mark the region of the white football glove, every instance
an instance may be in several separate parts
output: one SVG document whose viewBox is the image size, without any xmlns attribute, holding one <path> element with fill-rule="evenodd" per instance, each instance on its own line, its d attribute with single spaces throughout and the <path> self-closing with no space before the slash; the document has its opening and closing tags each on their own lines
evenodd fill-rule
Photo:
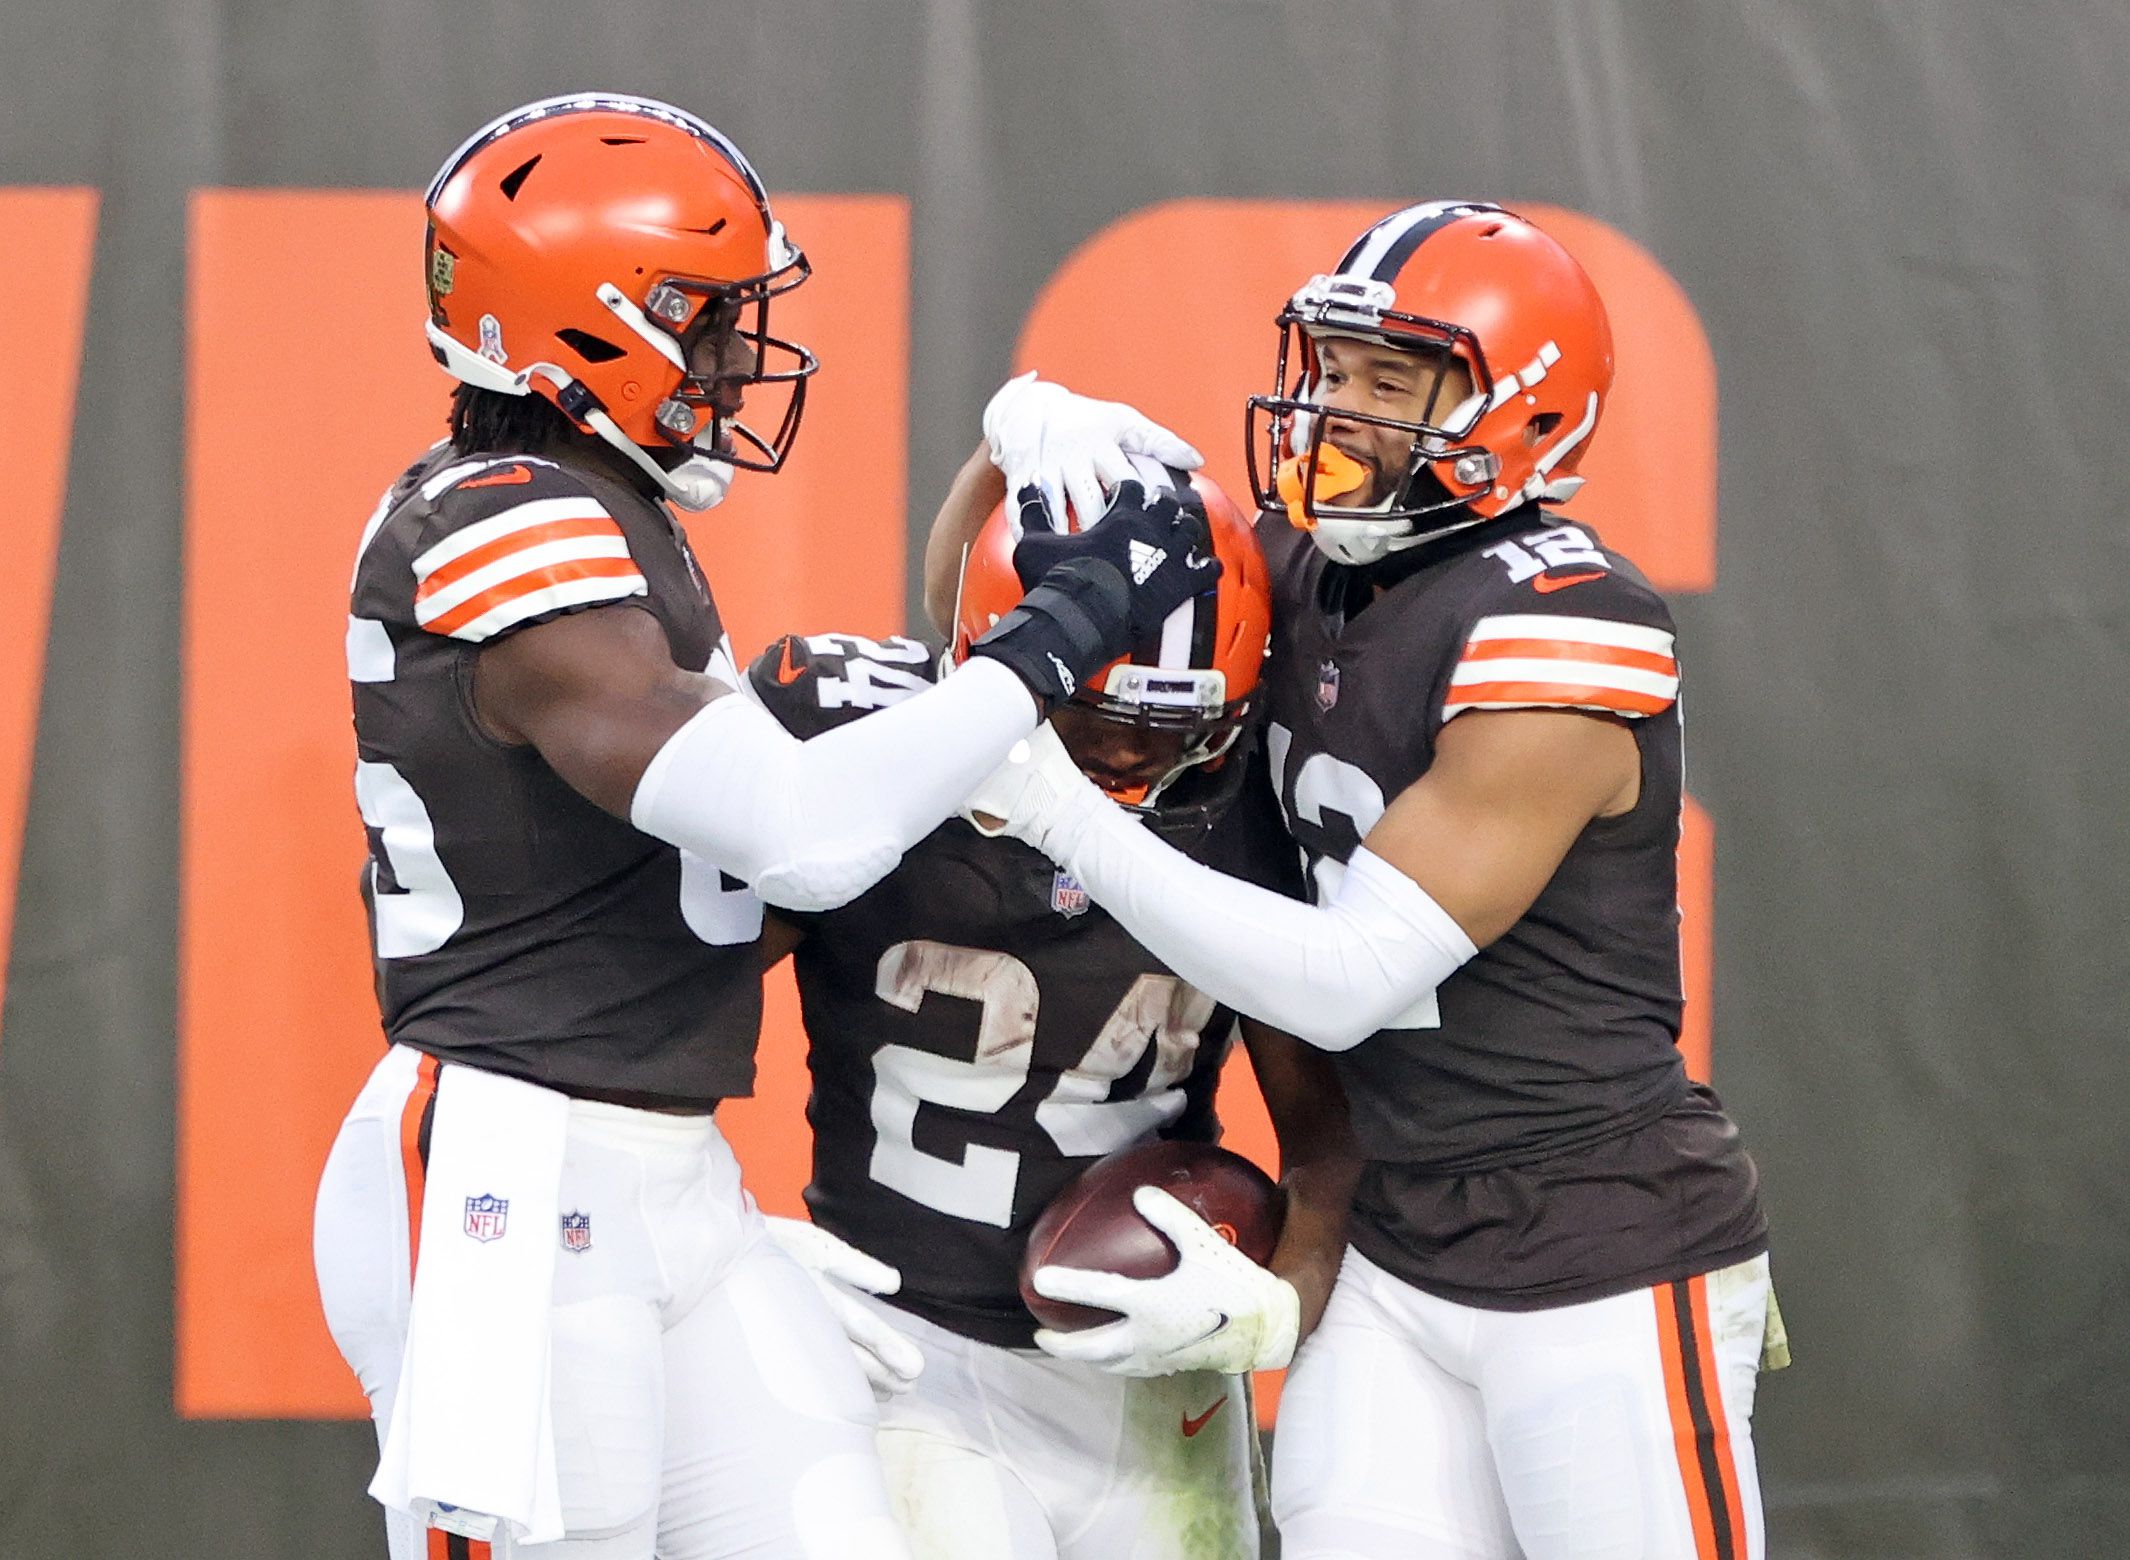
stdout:
<svg viewBox="0 0 2130 1560">
<path fill-rule="evenodd" d="M 1299 1295 L 1292 1285 L 1246 1257 L 1187 1206 L 1159 1187 L 1141 1186 L 1133 1193 L 1134 1208 L 1176 1245 L 1180 1257 L 1174 1271 L 1154 1279 L 1135 1279 L 1100 1271 L 1054 1266 L 1039 1267 L 1030 1279 L 1037 1293 L 1056 1300 L 1123 1312 L 1122 1320 L 1082 1331 L 1037 1330 L 1035 1343 L 1053 1357 L 1093 1365 L 1117 1375 L 1141 1377 L 1205 1370 L 1232 1375 L 1287 1366 L 1296 1346 L 1300 1315 Z"/>
<path fill-rule="evenodd" d="M 962 805 L 959 811 L 983 834 L 994 836 L 1004 833 L 1049 853 L 1047 841 L 1057 834 L 1058 827 L 1085 809 L 1104 804 L 1108 800 L 1079 768 L 1047 721 L 1010 750 L 1007 757 Z"/>
<path fill-rule="evenodd" d="M 1148 456 L 1167 466 L 1196 470 L 1205 460 L 1195 448 L 1128 405 L 1082 397 L 1029 371 L 1009 381 L 994 394 L 983 413 L 982 426 L 992 461 L 1003 473 L 1009 495 L 1033 484 L 1044 498 L 1054 523 L 1063 526 L 1067 499 L 1083 527 L 1092 524 L 1109 506 L 1104 490 L 1136 477 L 1128 456 Z"/>
<path fill-rule="evenodd" d="M 814 1279 L 875 1393 L 884 1398 L 909 1390 L 923 1370 L 924 1358 L 920 1348 L 847 1291 L 845 1286 L 878 1296 L 896 1293 L 902 1282 L 899 1271 L 808 1221 L 765 1215 L 770 1237 Z"/>
</svg>

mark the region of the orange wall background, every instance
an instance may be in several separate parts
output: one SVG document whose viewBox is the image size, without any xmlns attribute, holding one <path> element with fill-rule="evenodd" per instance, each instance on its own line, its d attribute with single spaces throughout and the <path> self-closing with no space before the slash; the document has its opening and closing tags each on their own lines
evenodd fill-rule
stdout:
<svg viewBox="0 0 2130 1560">
<path fill-rule="evenodd" d="M 22 840 L 28 804 L 48 626 L 57 557 L 99 201 L 97 191 L 75 188 L 0 188 L 0 297 L 26 304 L 0 311 L 0 364 L 40 366 L 33 384 L 20 386 L 0 424 L 0 471 L 7 473 L 8 499 L 0 526 L 9 580 L 0 594 L 0 1008 L 4 998 Z"/>
<path fill-rule="evenodd" d="M 204 191 L 194 197 L 190 229 L 186 616 L 180 1026 L 176 1405 L 187 1418 L 359 1417 L 365 1406 L 323 1328 L 308 1257 L 311 1198 L 333 1131 L 381 1048 L 355 883 L 363 852 L 349 785 L 353 759 L 342 642 L 347 580 L 362 522 L 397 471 L 441 433 L 447 386 L 421 342 L 420 202 L 402 192 Z M 823 357 L 796 452 L 776 481 L 744 477 L 727 505 L 688 524 L 742 657 L 785 630 L 889 633 L 904 626 L 909 210 L 899 196 L 796 197 L 778 205 L 817 269 L 778 321 Z M 1273 315 L 1296 280 L 1329 263 L 1379 208 L 1339 203 L 1178 201 L 1130 214 L 1075 251 L 1034 302 L 1016 358 L 1083 391 L 1132 400 L 1200 445 L 1222 484 L 1244 496 L 1240 409 L 1273 371 Z M 1608 296 L 1622 348 L 1619 382 L 1577 511 L 1671 591 L 1707 590 L 1715 576 L 1714 369 L 1691 305 L 1649 256 L 1591 218 L 1551 210 L 1537 213 L 1576 250 Z M 770 981 L 758 1094 L 720 1112 L 759 1199 L 770 1211 L 797 1212 L 806 1170 L 805 1077 L 795 991 L 782 971 Z M 1705 814 L 1689 803 L 1681 854 L 1692 1071 L 1707 1075 L 1713 839 Z M 329 356 L 346 419 L 291 428 L 285 364 L 294 352 Z M 1273 1167 L 1278 1160 L 1262 1105 L 1238 1056 L 1220 1097 L 1230 1145 Z M 258 310 L 260 276 L 304 277 L 302 318 Z M 65 442 L 61 424 L 51 490 L 54 527 Z M 71 219 L 85 279 L 87 234 L 78 204 Z M 1188 306 L 1164 289 L 1190 276 Z"/>
<path fill-rule="evenodd" d="M 308 1255 L 312 1195 L 337 1123 L 382 1049 L 356 883 L 363 849 L 350 789 L 354 757 L 342 639 L 354 546 L 379 494 L 416 454 L 442 435 L 448 387 L 421 338 L 421 202 L 408 192 L 202 191 L 194 196 L 190 229 L 186 603 L 178 1164 L 176 1402 L 185 1417 L 359 1417 L 365 1405 L 323 1327 Z M 780 196 L 778 209 L 817 267 L 812 282 L 778 305 L 779 322 L 833 365 L 811 389 L 803 434 L 776 480 L 743 477 L 730 502 L 690 526 L 740 654 L 791 628 L 897 629 L 904 596 L 908 206 L 899 196 Z M 780 976 L 763 1042 L 765 1098 L 733 1110 L 728 1121 L 768 1204 L 795 1207 L 806 1140 L 789 1129 L 803 1092 L 794 1001 Z M 332 368 L 336 404 L 356 414 L 298 422 L 287 369 L 299 356 Z M 301 313 L 259 306 L 301 292 Z M 301 289 L 260 287 L 261 278 L 302 278 Z"/>
</svg>

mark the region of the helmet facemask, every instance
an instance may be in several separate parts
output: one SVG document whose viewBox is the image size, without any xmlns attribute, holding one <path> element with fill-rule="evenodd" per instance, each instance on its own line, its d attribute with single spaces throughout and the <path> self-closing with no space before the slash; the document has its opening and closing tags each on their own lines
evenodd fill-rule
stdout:
<svg viewBox="0 0 2130 1560">
<path fill-rule="evenodd" d="M 525 105 L 483 127 L 446 162 L 429 187 L 430 345 L 440 364 L 463 384 L 507 395 L 539 394 L 628 462 L 677 505 L 699 511 L 721 501 L 737 469 L 777 472 L 795 440 L 815 359 L 804 348 L 771 332 L 769 302 L 808 279 L 808 262 L 772 215 L 760 177 L 726 136 L 692 114 L 654 100 L 586 92 Z M 708 363 L 690 349 L 712 328 L 722 344 Z M 739 391 L 754 391 L 753 417 L 743 417 L 734 402 Z"/>
<path fill-rule="evenodd" d="M 1318 276 L 1277 317 L 1281 332 L 1274 379 L 1287 393 L 1250 398 L 1247 444 L 1254 495 L 1261 508 L 1282 511 L 1336 561 L 1362 565 L 1481 522 L 1466 506 L 1498 474 L 1499 459 L 1469 437 L 1492 402 L 1493 382 L 1477 337 L 1467 328 L 1394 311 L 1389 286 L 1363 278 Z M 1424 389 L 1420 417 L 1410 420 L 1325 405 L 1319 400 L 1322 366 L 1318 342 L 1337 337 L 1387 347 L 1419 362 Z M 1410 454 L 1382 497 L 1369 502 L 1342 502 L 1348 491 L 1343 481 L 1366 470 L 1325 438 L 1329 422 L 1385 429 L 1406 437 Z M 1460 368 L 1471 378 L 1472 393 L 1449 405 L 1452 375 Z"/>
<path fill-rule="evenodd" d="M 771 333 L 770 300 L 797 288 L 811 273 L 805 257 L 785 240 L 780 222 L 772 227 L 771 253 L 782 262 L 771 272 L 736 283 L 668 276 L 649 287 L 641 313 L 645 326 L 670 340 L 683 378 L 653 412 L 658 431 L 673 447 L 741 469 L 769 473 L 779 471 L 792 446 L 803 414 L 808 378 L 818 369 L 818 360 L 802 345 Z M 744 345 L 753 365 L 746 373 L 695 370 L 696 340 L 707 329 Z M 765 419 L 758 395 L 753 419 L 721 413 L 719 403 L 733 387 L 752 394 L 766 386 L 781 391 L 780 411 Z M 774 431 L 764 436 L 756 427 L 772 426 Z"/>
<path fill-rule="evenodd" d="M 1089 688 L 1052 716 L 1060 738 L 1084 772 L 1114 800 L 1134 810 L 1154 811 L 1169 788 L 1193 768 L 1219 766 L 1249 721 L 1256 700 L 1250 695 L 1228 700 L 1226 674 L 1217 668 L 1166 669 L 1122 660 L 1111 667 L 1100 689 Z M 1105 750 L 1127 761 L 1105 765 Z"/>
</svg>

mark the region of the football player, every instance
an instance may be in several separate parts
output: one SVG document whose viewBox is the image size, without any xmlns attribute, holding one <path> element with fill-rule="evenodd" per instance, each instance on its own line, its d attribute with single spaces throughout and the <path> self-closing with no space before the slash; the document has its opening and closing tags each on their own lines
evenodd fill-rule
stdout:
<svg viewBox="0 0 2130 1560">
<path fill-rule="evenodd" d="M 449 433 L 385 493 L 360 540 L 347 632 L 377 987 L 390 1046 L 345 1122 L 319 1189 L 315 1252 L 328 1323 L 370 1399 L 383 1447 L 376 1481 L 395 1559 L 536 1549 L 561 1556 L 901 1555 L 873 1455 L 873 1403 L 811 1281 L 766 1238 L 711 1112 L 752 1083 L 762 903 L 817 910 L 863 894 L 1080 680 L 1150 633 L 1216 576 L 1172 498 L 1140 496 L 1072 544 L 948 678 L 873 720 L 802 743 L 746 697 L 707 584 L 670 510 L 715 505 L 737 470 L 777 471 L 799 426 L 812 356 L 771 332 L 771 307 L 809 272 L 751 166 L 728 139 L 692 114 L 640 98 L 587 94 L 532 103 L 486 126 L 449 158 L 427 191 L 427 342 L 456 387 Z"/>
<path fill-rule="evenodd" d="M 828 1288 L 885 1399 L 879 1440 L 893 1506 L 921 1560 L 1258 1560 L 1255 1435 L 1247 1372 L 1283 1365 L 1328 1296 L 1343 1244 L 1343 1212 L 1357 1168 L 1329 1060 L 1254 1022 L 1242 1029 L 1280 1140 L 1286 1213 L 1270 1271 L 1255 1265 L 1168 1193 L 1142 1188 L 1141 1210 L 1180 1250 L 1169 1301 L 1198 1318 L 1192 1368 L 1136 1360 L 1133 1329 L 1121 1322 L 1072 1334 L 1038 1331 L 1016 1287 L 1030 1226 L 1070 1178 L 1099 1156 L 1154 1137 L 1214 1138 L 1213 1096 L 1235 1015 L 1172 974 L 1039 852 L 953 820 L 913 847 L 896 870 L 847 907 L 789 920 L 809 1045 L 814 1172 L 806 1196 L 814 1222 L 772 1221 Z M 1066 751 L 1141 826 L 1217 869 L 1299 892 L 1294 856 L 1265 785 L 1241 785 L 1271 616 L 1263 555 L 1249 525 L 1210 480 L 1197 479 L 1221 582 L 1052 714 Z M 919 643 L 831 634 L 781 640 L 752 665 L 752 691 L 797 736 L 863 723 L 929 685 L 929 652 Z M 980 530 L 963 576 L 948 665 L 958 662 L 1021 598 L 1011 521 L 1048 533 L 1041 502 L 998 513 Z"/>
<path fill-rule="evenodd" d="M 1052 857 L 1182 979 L 1335 1054 L 1367 1163 L 1355 1199 L 1350 1249 L 1324 1322 L 1298 1360 L 1282 1404 L 1272 1493 L 1287 1556 L 1294 1557 L 1755 1557 L 1764 1550 L 1750 1423 L 1757 1369 L 1781 1359 L 1755 1169 L 1713 1092 L 1687 1079 L 1676 1045 L 1681 1009 L 1675 857 L 1681 806 L 1680 674 L 1669 611 L 1635 566 L 1567 513 L 1613 377 L 1611 330 L 1597 290 L 1564 248 L 1535 225 L 1491 204 L 1439 201 L 1386 215 L 1282 310 L 1276 388 L 1252 401 L 1252 467 L 1276 597 L 1268 740 L 1272 784 L 1307 862 L 1315 904 L 1298 905 L 1185 858 L 1130 822 L 1042 737 L 974 802 Z M 1138 1311 L 1104 1285 L 1157 1358 L 1172 1334 L 1159 1307 Z"/>
</svg>

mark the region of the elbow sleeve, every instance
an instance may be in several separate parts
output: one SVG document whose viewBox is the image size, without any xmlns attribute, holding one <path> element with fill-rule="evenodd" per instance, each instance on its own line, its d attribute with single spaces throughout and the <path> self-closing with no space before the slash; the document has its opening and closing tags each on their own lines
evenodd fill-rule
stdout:
<svg viewBox="0 0 2130 1560">
<path fill-rule="evenodd" d="M 1348 1050 L 1384 1028 L 1408 1027 L 1414 1010 L 1478 950 L 1457 922 L 1413 880 L 1364 848 L 1356 850 L 1332 899 L 1315 907 L 1221 875 L 1171 849 L 1114 807 L 1094 809 L 1064 854 L 1064 863 L 1111 913 L 1177 974 L 1229 1006 L 1326 1050 Z"/>
<path fill-rule="evenodd" d="M 1035 703 L 1019 680 L 1001 666 L 971 663 L 928 692 L 802 743 L 750 698 L 730 695 L 714 699 L 671 736 L 647 766 L 634 793 L 629 817 L 636 827 L 742 878 L 769 904 L 806 912 L 833 908 L 862 894 L 894 868 L 904 851 L 934 829 L 1036 722 Z"/>
</svg>

